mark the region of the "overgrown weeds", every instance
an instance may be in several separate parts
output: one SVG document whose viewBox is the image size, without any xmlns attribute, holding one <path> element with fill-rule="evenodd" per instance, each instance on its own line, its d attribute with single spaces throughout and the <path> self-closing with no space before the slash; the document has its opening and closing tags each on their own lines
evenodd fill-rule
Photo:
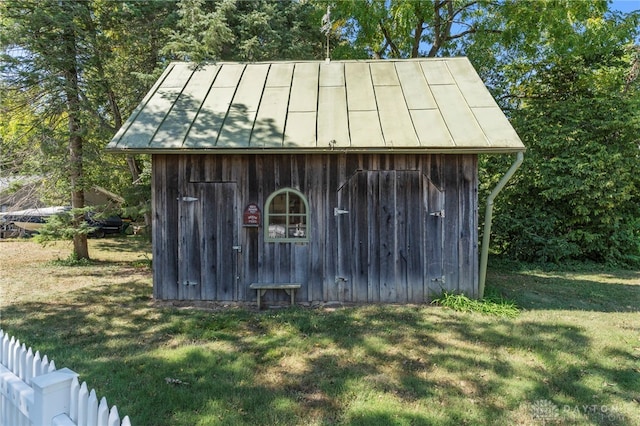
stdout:
<svg viewBox="0 0 640 426">
<path fill-rule="evenodd" d="M 515 302 L 504 298 L 495 291 L 491 292 L 488 290 L 489 295 L 480 300 L 472 299 L 463 294 L 457 293 L 445 292 L 439 297 L 433 299 L 431 303 L 461 312 L 475 312 L 509 318 L 515 318 L 520 314 L 520 310 L 515 303 Z"/>
</svg>

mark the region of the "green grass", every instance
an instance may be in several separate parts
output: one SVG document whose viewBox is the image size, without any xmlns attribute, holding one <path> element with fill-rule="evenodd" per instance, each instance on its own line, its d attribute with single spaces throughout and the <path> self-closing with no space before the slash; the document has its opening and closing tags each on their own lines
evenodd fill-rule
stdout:
<svg viewBox="0 0 640 426">
<path fill-rule="evenodd" d="M 134 238 L 91 240 L 94 262 L 72 268 L 50 261 L 68 257 L 70 247 L 61 243 L 43 248 L 29 241 L 0 241 L 0 310 L 0 327 L 55 360 L 57 366 L 71 368 L 136 425 L 528 425 L 557 424 L 586 425 L 640 425 L 640 272 L 584 268 L 568 272 L 528 265 L 492 263 L 488 279 L 489 306 L 512 305 L 520 309 L 516 317 L 484 313 L 474 309 L 459 311 L 429 304 L 408 306 L 380 305 L 314 309 L 302 308 L 258 311 L 251 307 L 202 303 L 197 309 L 152 301 L 148 246 Z"/>
<path fill-rule="evenodd" d="M 501 295 L 494 294 L 495 292 L 487 291 L 488 294 L 481 300 L 472 299 L 463 294 L 445 292 L 439 297 L 433 299 L 431 303 L 462 312 L 475 312 L 511 318 L 519 316 L 520 310 L 513 301 L 504 299 Z"/>
</svg>

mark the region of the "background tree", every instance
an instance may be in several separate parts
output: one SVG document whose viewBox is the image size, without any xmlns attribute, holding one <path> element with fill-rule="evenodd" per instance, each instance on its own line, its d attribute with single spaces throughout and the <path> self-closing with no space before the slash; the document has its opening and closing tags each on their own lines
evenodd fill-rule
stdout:
<svg viewBox="0 0 640 426">
<path fill-rule="evenodd" d="M 493 230 L 494 250 L 517 259 L 532 261 L 590 260 L 630 265 L 640 264 L 639 193 L 638 167 L 639 97 L 636 80 L 631 78 L 637 59 L 638 14 L 623 15 L 606 11 L 606 4 L 585 2 L 576 9 L 555 9 L 554 4 L 541 2 L 542 9 L 519 11 L 513 3 L 507 11 L 519 25 L 490 40 L 486 38 L 469 47 L 470 56 L 478 57 L 481 52 L 491 51 L 493 46 L 503 46 L 504 55 L 495 55 L 489 60 L 477 61 L 488 66 L 482 70 L 499 100 L 527 147 L 524 164 L 511 185 L 496 200 L 496 219 Z M 500 158 L 483 158 L 484 194 L 493 186 L 507 165 Z M 553 19 L 554 25 L 546 24 Z"/>
<path fill-rule="evenodd" d="M 297 59 L 319 59 L 324 57 L 323 43 L 325 38 L 319 29 L 323 10 L 311 2 L 301 2 L 293 0 L 274 1 L 258 0 L 249 2 L 232 0 L 211 1 L 197 0 L 182 0 L 177 3 L 180 17 L 174 30 L 170 31 L 169 42 L 162 51 L 172 58 L 197 62 L 225 60 L 255 61 Z"/>
<path fill-rule="evenodd" d="M 525 162 L 514 185 L 507 189 L 497 205 L 501 219 L 495 226 L 496 248 L 512 257 L 523 260 L 560 262 L 573 259 L 634 265 L 640 264 L 640 150 L 638 135 L 640 131 L 640 99 L 637 82 L 629 79 L 630 71 L 637 59 L 637 47 L 606 45 L 557 57 L 553 61 L 540 63 L 531 68 L 530 78 L 519 85 L 519 108 L 511 113 L 513 122 L 528 148 Z"/>
<path fill-rule="evenodd" d="M 83 37 L 89 17 L 87 8 L 79 2 L 55 2 L 51 1 L 35 2 L 5 2 L 0 5 L 3 21 L 0 44 L 8 54 L 3 55 L 2 75 L 8 80 L 6 86 L 9 94 L 29 89 L 36 97 L 32 99 L 37 105 L 36 113 L 45 121 L 53 124 L 53 132 L 65 132 L 67 158 L 65 170 L 70 190 L 72 208 L 84 209 L 84 175 L 83 146 L 86 126 L 81 107 L 81 72 L 85 48 Z M 74 255 L 80 259 L 89 258 L 86 234 L 78 233 L 73 237 Z M 78 226 L 83 219 L 82 214 L 75 214 L 74 221 Z M 62 121 L 66 128 L 62 131 Z"/>
<path fill-rule="evenodd" d="M 175 2 L 94 0 L 91 5 L 93 18 L 91 36 L 95 47 L 94 54 L 97 66 L 88 70 L 85 77 L 91 83 L 90 103 L 85 106 L 92 112 L 95 122 L 92 128 L 96 143 L 92 145 L 99 157 L 109 162 L 110 167 L 95 167 L 100 174 L 95 176 L 95 180 L 105 187 L 123 196 L 126 201 L 124 216 L 143 217 L 149 229 L 151 224 L 150 203 L 150 159 L 146 156 L 116 156 L 104 154 L 104 145 L 123 124 L 123 120 L 130 115 L 163 70 L 167 59 L 161 53 L 168 40 L 168 29 L 175 26 L 178 18 L 177 8 Z"/>
<path fill-rule="evenodd" d="M 345 30 L 356 47 L 362 49 L 375 58 L 397 58 L 434 57 L 440 55 L 450 55 L 460 52 L 460 43 L 466 39 L 473 39 L 475 35 L 500 32 L 504 22 L 500 19 L 494 19 L 495 13 L 501 10 L 501 3 L 491 1 L 443 0 L 393 0 L 389 1 L 377 0 L 367 1 L 351 0 L 336 3 L 336 14 L 344 19 Z"/>
<path fill-rule="evenodd" d="M 119 192 L 144 176 L 140 162 L 130 157 L 105 156 L 103 152 L 105 143 L 122 124 L 122 116 L 128 116 L 146 91 L 148 84 L 139 83 L 151 79 L 158 65 L 160 46 L 164 46 L 163 28 L 171 24 L 174 4 L 166 2 L 52 1 L 15 0 L 0 3 L 0 47 L 2 54 L 0 66 L 3 94 L 0 104 L 6 114 L 2 122 L 2 148 L 9 156 L 3 158 L 2 173 L 40 174 L 48 184 L 47 198 L 59 204 L 68 204 L 69 196 L 54 196 L 53 186 L 66 188 L 76 214 L 75 219 L 77 230 L 83 218 L 84 191 L 97 184 Z M 88 258 L 85 230 L 74 234 L 74 255 L 79 258 Z M 37 160 L 40 152 L 47 156 L 43 161 Z M 149 200 L 149 188 L 147 184 L 144 199 Z M 23 167 L 37 162 L 37 167 Z M 25 116 L 30 118 L 27 122 L 21 122 Z"/>
<path fill-rule="evenodd" d="M 640 257 L 638 230 L 638 106 L 638 48 L 632 43 L 638 36 L 639 14 L 615 14 L 607 11 L 608 1 L 539 0 L 535 2 L 479 0 L 452 0 L 284 1 L 184 0 L 177 2 L 94 0 L 90 1 L 8 0 L 0 3 L 1 92 L 0 145 L 2 150 L 1 173 L 13 168 L 21 173 L 46 176 L 51 188 L 48 199 L 55 199 L 61 189 L 78 196 L 74 204 L 81 205 L 79 189 L 98 183 L 118 193 L 132 194 L 130 203 L 144 210 L 150 197 L 148 161 L 143 157 L 104 156 L 103 147 L 138 103 L 170 59 L 197 61 L 234 60 L 249 61 L 324 58 L 326 40 L 319 28 L 328 4 L 332 5 L 331 57 L 347 59 L 458 55 L 468 56 L 528 146 L 524 164 L 514 183 L 497 198 L 494 225 L 495 249 L 520 259 L 539 260 L 589 259 L 632 263 Z M 482 194 L 491 189 L 511 160 L 502 156 L 481 158 Z"/>
</svg>

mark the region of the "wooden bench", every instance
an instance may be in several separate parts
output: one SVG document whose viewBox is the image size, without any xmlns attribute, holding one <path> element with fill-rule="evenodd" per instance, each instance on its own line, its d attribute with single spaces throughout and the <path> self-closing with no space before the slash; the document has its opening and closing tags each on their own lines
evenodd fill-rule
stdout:
<svg viewBox="0 0 640 426">
<path fill-rule="evenodd" d="M 262 308 L 261 307 L 261 296 L 265 294 L 267 290 L 284 290 L 291 298 L 291 305 L 294 305 L 295 294 L 295 290 L 301 287 L 301 283 L 253 283 L 249 285 L 251 289 L 255 289 L 257 292 L 257 301 L 258 309 Z"/>
</svg>

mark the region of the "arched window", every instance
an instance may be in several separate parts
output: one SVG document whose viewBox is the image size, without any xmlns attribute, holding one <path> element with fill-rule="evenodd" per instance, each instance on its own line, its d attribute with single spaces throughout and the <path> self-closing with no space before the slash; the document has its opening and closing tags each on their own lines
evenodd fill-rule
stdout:
<svg viewBox="0 0 640 426">
<path fill-rule="evenodd" d="M 308 241 L 308 234 L 309 212 L 308 203 L 305 197 L 300 192 L 290 188 L 285 188 L 272 193 L 268 198 L 265 205 L 265 241 L 270 242 L 303 242 Z"/>
</svg>

